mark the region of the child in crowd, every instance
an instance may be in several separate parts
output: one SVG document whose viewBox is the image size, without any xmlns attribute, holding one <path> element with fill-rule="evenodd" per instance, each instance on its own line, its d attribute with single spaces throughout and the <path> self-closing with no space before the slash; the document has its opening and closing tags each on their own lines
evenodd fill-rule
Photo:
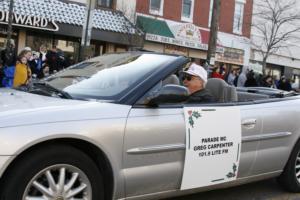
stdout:
<svg viewBox="0 0 300 200">
<path fill-rule="evenodd" d="M 28 85 L 29 81 L 30 83 L 31 76 L 31 72 L 30 67 L 28 67 L 27 63 L 27 59 L 24 55 L 20 57 L 19 58 L 16 65 L 15 72 L 14 76 L 13 87 L 18 87 L 24 85 Z"/>
</svg>

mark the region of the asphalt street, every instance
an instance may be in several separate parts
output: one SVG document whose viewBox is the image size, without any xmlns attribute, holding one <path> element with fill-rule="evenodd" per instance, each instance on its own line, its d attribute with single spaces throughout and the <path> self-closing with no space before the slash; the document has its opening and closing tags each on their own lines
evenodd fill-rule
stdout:
<svg viewBox="0 0 300 200">
<path fill-rule="evenodd" d="M 283 190 L 277 183 L 275 179 L 271 179 L 269 180 L 247 184 L 240 186 L 219 190 L 210 191 L 187 196 L 177 197 L 179 198 L 165 199 L 166 200 L 300 200 L 300 193 L 298 194 L 289 193 Z"/>
</svg>

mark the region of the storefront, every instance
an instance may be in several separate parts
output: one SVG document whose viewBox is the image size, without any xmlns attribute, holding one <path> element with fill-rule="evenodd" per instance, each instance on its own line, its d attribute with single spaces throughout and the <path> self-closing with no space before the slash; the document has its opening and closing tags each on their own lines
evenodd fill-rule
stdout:
<svg viewBox="0 0 300 200">
<path fill-rule="evenodd" d="M 252 68 L 257 70 L 257 72 L 262 74 L 263 72 L 267 75 L 271 75 L 275 79 L 279 80 L 283 75 L 288 79 L 298 83 L 300 82 L 300 59 L 293 56 L 297 55 L 298 55 L 296 50 L 293 52 L 291 52 L 295 55 L 285 55 L 282 53 L 290 54 L 288 53 L 292 51 L 281 51 L 282 55 L 280 54 L 272 54 L 268 56 L 267 63 L 265 68 L 262 67 L 262 62 L 263 58 L 261 52 L 255 49 L 252 49 L 252 55 L 250 63 Z"/>
<path fill-rule="evenodd" d="M 206 60 L 206 53 L 208 46 L 209 31 L 200 29 L 196 26 L 192 24 L 180 23 L 173 21 L 168 20 L 156 19 L 146 16 L 139 15 L 137 18 L 137 26 L 146 33 L 145 40 L 144 49 L 151 51 L 176 54 L 198 59 Z M 218 51 L 221 52 L 223 51 L 223 47 L 218 47 Z"/>
<path fill-rule="evenodd" d="M 84 22 L 85 12 L 85 6 L 77 4 L 64 2 L 56 0 L 30 0 L 26 1 L 20 0 L 15 0 L 14 6 L 13 23 L 13 36 L 19 53 L 25 47 L 30 47 L 35 51 L 39 51 L 40 46 L 44 45 L 49 49 L 55 46 L 64 52 L 66 56 L 72 58 L 76 61 L 79 56 L 82 32 L 82 26 Z M 95 9 L 93 19 L 93 26 L 91 38 L 91 44 L 88 53 L 89 58 L 95 56 L 108 52 L 124 51 L 131 47 L 139 47 L 143 45 L 143 33 L 134 27 L 124 15 L 118 11 Z M 7 34 L 8 12 L 8 3 L 5 1 L 0 1 L 0 47 L 4 48 L 5 39 Z"/>
<path fill-rule="evenodd" d="M 3 49 L 5 46 L 5 44 L 7 36 L 7 28 L 5 27 L 1 27 L 0 25 L 0 49 Z M 13 31 L 12 36 L 12 38 L 15 42 L 17 45 L 18 37 L 18 31 Z"/>
<path fill-rule="evenodd" d="M 228 74 L 231 70 L 237 69 L 240 69 L 242 72 L 242 68 L 244 64 L 244 54 L 245 54 L 244 50 L 240 49 L 225 47 L 223 52 L 221 53 L 217 53 L 216 56 L 216 60 L 219 64 L 223 65 L 224 71 L 225 69 Z"/>
<path fill-rule="evenodd" d="M 170 53 L 187 56 L 195 60 L 201 64 L 206 60 L 210 33 L 209 29 L 198 27 L 190 23 L 182 23 L 169 20 L 155 18 L 140 13 L 137 17 L 137 26 L 146 33 L 145 38 L 144 49 L 150 51 Z M 217 42 L 216 65 L 225 64 L 230 66 L 236 66 L 240 67 L 248 63 L 250 51 L 250 44 L 249 39 L 243 38 L 241 39 L 236 36 L 233 36 L 229 34 L 219 33 L 219 37 Z"/>
</svg>

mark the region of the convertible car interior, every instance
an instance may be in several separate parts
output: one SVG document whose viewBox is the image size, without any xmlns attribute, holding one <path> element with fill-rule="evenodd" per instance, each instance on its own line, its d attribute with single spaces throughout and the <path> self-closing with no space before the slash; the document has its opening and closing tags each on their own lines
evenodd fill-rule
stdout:
<svg viewBox="0 0 300 200">
<path fill-rule="evenodd" d="M 217 101 L 217 103 L 247 103 L 254 102 L 258 103 L 264 101 L 273 100 L 297 95 L 299 94 L 293 91 L 289 92 L 283 91 L 276 89 L 271 88 L 255 87 L 235 87 L 230 85 L 221 79 L 215 78 L 209 78 L 206 87 L 211 93 Z M 162 86 L 169 85 L 182 85 L 179 77 L 175 74 L 170 75 L 162 81 Z"/>
<path fill-rule="evenodd" d="M 218 102 L 222 103 L 231 102 L 236 102 L 238 101 L 238 97 L 237 92 L 235 87 L 233 86 L 228 85 L 224 80 L 216 78 L 210 78 L 212 79 L 208 79 L 208 81 L 206 87 L 211 93 L 217 101 Z"/>
</svg>

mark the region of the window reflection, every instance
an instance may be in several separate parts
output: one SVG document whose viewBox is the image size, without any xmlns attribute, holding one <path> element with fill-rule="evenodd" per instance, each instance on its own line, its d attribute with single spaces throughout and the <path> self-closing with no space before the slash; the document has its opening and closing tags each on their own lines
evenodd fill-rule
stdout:
<svg viewBox="0 0 300 200">
<path fill-rule="evenodd" d="M 110 54 L 95 58 L 86 63 L 80 63 L 54 75 L 47 80 L 52 86 L 63 90 L 76 97 L 86 98 L 105 99 L 113 100 L 137 85 L 148 77 L 153 71 L 166 63 L 171 61 L 177 57 L 147 54 L 129 53 L 123 53 L 121 54 Z"/>
<path fill-rule="evenodd" d="M 26 46 L 30 47 L 34 51 L 39 51 L 41 46 L 44 45 L 48 50 L 55 46 L 60 50 L 62 51 L 65 57 L 65 58 L 75 60 L 73 61 L 78 61 L 79 50 L 80 44 L 76 40 L 69 38 L 53 39 L 53 37 L 46 35 L 42 36 L 44 35 L 39 34 L 37 35 L 33 33 L 28 33 L 26 39 Z"/>
<path fill-rule="evenodd" d="M 103 7 L 112 8 L 112 0 L 98 0 L 98 6 Z"/>
</svg>

